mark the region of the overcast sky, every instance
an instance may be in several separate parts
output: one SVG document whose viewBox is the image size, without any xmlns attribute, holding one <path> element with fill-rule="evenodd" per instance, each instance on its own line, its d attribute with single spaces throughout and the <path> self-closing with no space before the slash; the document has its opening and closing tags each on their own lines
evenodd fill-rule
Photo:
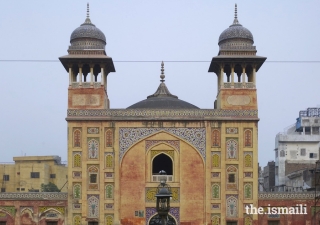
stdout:
<svg viewBox="0 0 320 225">
<path fill-rule="evenodd" d="M 259 110 L 259 164 L 265 166 L 269 160 L 274 160 L 274 142 L 276 134 L 283 131 L 285 127 L 294 124 L 300 111 L 310 107 L 320 107 L 319 92 L 319 62 L 320 0 L 297 1 L 281 1 L 277 0 L 259 1 L 231 1 L 227 0 L 213 1 L 166 1 L 120 1 L 112 0 L 106 1 L 90 0 L 90 19 L 105 35 L 107 40 L 106 53 L 113 58 L 116 71 L 108 76 L 108 93 L 112 108 L 125 108 L 141 100 L 154 93 L 159 85 L 160 65 L 162 59 L 165 63 L 166 84 L 172 94 L 201 108 L 211 109 L 217 93 L 217 79 L 215 73 L 208 73 L 210 61 L 218 52 L 218 38 L 222 31 L 232 24 L 234 15 L 234 4 L 238 3 L 238 18 L 240 23 L 252 32 L 258 55 L 268 58 L 257 74 L 257 86 Z M 67 124 L 65 120 L 67 109 L 68 74 L 58 60 L 60 56 L 66 55 L 71 34 L 86 18 L 86 1 L 81 0 L 73 1 L 0 1 L 0 26 L 1 30 L 0 37 L 1 98 L 0 135 L 1 162 L 12 162 L 13 156 L 58 155 L 67 161 Z M 57 60 L 53 62 L 7 62 L 2 60 Z M 160 61 L 158 62 L 120 62 L 122 61 Z M 169 62 L 171 61 L 206 61 L 204 62 Z"/>
</svg>

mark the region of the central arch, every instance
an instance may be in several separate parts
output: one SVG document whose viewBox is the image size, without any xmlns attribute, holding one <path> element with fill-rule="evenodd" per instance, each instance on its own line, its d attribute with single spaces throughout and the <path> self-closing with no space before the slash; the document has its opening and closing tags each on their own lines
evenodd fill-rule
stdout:
<svg viewBox="0 0 320 225">
<path fill-rule="evenodd" d="M 153 216 L 149 221 L 148 225 L 156 225 L 161 224 L 161 219 L 159 215 L 157 214 Z M 168 213 L 167 221 L 167 225 L 176 225 L 176 222 L 174 218 L 169 214 Z"/>
<path fill-rule="evenodd" d="M 152 174 L 155 175 L 156 175 L 162 170 L 166 171 L 167 175 L 173 175 L 173 163 L 170 157 L 165 154 L 161 153 L 154 157 L 152 164 Z"/>
</svg>

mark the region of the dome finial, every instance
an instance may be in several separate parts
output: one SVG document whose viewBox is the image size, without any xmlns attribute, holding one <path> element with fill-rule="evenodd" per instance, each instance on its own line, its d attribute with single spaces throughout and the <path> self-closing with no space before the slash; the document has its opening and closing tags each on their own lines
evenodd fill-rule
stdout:
<svg viewBox="0 0 320 225">
<path fill-rule="evenodd" d="M 165 78 L 164 71 L 164 63 L 162 60 L 161 67 L 161 75 L 160 76 L 161 80 L 159 80 L 163 83 L 165 81 L 164 78 Z"/>
<path fill-rule="evenodd" d="M 87 3 L 87 18 L 89 18 L 89 3 Z"/>
<path fill-rule="evenodd" d="M 89 3 L 87 3 L 87 16 L 85 21 L 84 24 L 92 24 L 89 16 Z"/>
<path fill-rule="evenodd" d="M 237 18 L 237 4 L 235 4 L 235 14 L 233 24 L 239 24 L 239 22 Z"/>
</svg>

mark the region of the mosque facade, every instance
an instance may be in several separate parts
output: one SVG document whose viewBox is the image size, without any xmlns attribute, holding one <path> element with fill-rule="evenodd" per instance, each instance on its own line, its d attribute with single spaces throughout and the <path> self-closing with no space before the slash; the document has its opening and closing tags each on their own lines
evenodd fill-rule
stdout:
<svg viewBox="0 0 320 225">
<path fill-rule="evenodd" d="M 90 20 L 89 9 L 84 23 L 72 32 L 67 55 L 59 58 L 69 75 L 67 120 L 68 132 L 68 215 L 67 224 L 100 224 L 145 225 L 152 224 L 156 215 L 155 200 L 156 189 L 159 183 L 159 170 L 167 171 L 167 182 L 171 187 L 172 197 L 169 218 L 172 223 L 184 225 L 223 224 L 258 224 L 258 215 L 247 215 L 245 209 L 248 204 L 258 207 L 258 113 L 256 82 L 256 74 L 266 59 L 256 55 L 252 33 L 238 22 L 236 9 L 233 23 L 219 37 L 219 54 L 212 58 L 208 71 L 217 77 L 217 94 L 213 109 L 201 109 L 194 105 L 180 99 L 170 92 L 165 82 L 164 62 L 161 64 L 160 83 L 158 89 L 145 99 L 124 109 L 110 109 L 107 86 L 107 79 L 115 70 L 113 60 L 105 51 L 106 37 Z"/>
</svg>

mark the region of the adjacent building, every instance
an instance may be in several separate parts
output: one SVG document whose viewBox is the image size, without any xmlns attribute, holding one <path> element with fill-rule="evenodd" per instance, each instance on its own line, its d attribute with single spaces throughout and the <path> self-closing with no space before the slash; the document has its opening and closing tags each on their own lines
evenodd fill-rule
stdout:
<svg viewBox="0 0 320 225">
<path fill-rule="evenodd" d="M 275 177 L 275 184 L 278 191 L 296 191 L 311 188 L 304 183 L 302 176 L 304 170 L 309 170 L 315 168 L 315 163 L 319 158 L 319 149 L 320 137 L 319 133 L 320 123 L 319 119 L 320 113 L 320 108 L 309 108 L 306 110 L 299 112 L 299 116 L 296 123 L 288 128 L 287 128 L 285 132 L 277 134 L 275 141 L 275 164 L 276 168 Z"/>
<path fill-rule="evenodd" d="M 267 166 L 264 167 L 263 172 L 263 191 L 270 192 L 275 191 L 275 162 L 273 161 L 269 161 L 267 165 Z"/>
<path fill-rule="evenodd" d="M 22 156 L 20 157 L 13 157 L 14 163 L 10 164 L 8 163 L 4 164 L 0 164 L 0 172 L 1 192 L 37 192 L 41 191 L 41 184 L 48 184 L 49 182 L 53 183 L 63 192 L 67 192 L 67 166 L 61 163 L 61 158 L 58 156 Z"/>
</svg>

